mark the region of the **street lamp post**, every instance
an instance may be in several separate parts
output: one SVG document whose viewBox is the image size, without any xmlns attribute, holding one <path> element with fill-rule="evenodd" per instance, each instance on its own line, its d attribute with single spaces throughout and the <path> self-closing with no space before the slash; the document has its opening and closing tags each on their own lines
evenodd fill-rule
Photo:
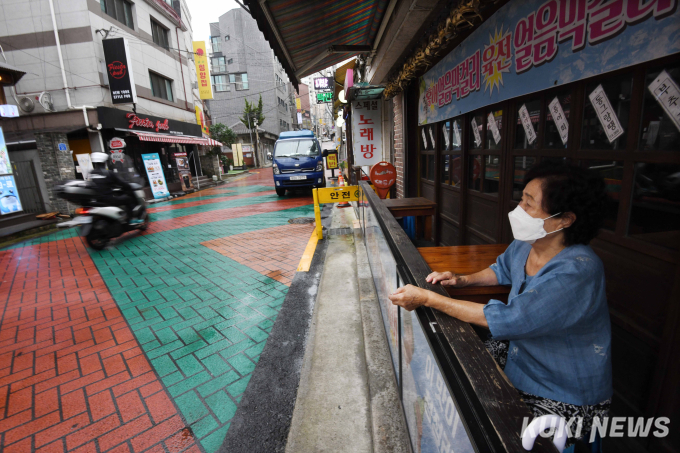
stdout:
<svg viewBox="0 0 680 453">
<path fill-rule="evenodd" d="M 252 132 L 251 119 L 252 113 L 249 113 L 247 116 L 248 119 L 249 133 L 251 141 L 251 144 L 253 144 Z M 257 146 L 258 145 L 254 144 L 255 148 L 254 156 L 255 166 L 257 168 L 259 168 L 259 160 L 257 154 Z"/>
</svg>

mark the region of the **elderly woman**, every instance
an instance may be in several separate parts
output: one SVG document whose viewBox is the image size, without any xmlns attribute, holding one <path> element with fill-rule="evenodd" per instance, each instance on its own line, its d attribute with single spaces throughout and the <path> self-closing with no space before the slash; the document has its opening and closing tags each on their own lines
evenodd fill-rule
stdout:
<svg viewBox="0 0 680 453">
<path fill-rule="evenodd" d="M 519 206 L 508 215 L 515 240 L 490 268 L 471 275 L 457 275 L 447 272 L 430 274 L 426 279 L 429 283 L 457 287 L 499 285 L 512 285 L 507 304 L 491 299 L 486 305 L 446 297 L 424 289 L 408 285 L 397 290 L 390 298 L 393 303 L 410 311 L 423 304 L 464 321 L 488 328 L 492 338 L 486 342 L 487 347 L 535 415 L 556 414 L 567 418 L 580 417 L 583 422 L 580 437 L 589 432 L 594 416 L 605 417 L 609 409 L 612 392 L 611 350 L 611 327 L 606 299 L 604 269 L 600 260 L 588 244 L 596 236 L 603 219 L 606 197 L 604 181 L 595 174 L 578 167 L 545 163 L 534 167 L 525 177 L 526 184 Z M 575 432 L 578 421 L 570 427 Z"/>
</svg>

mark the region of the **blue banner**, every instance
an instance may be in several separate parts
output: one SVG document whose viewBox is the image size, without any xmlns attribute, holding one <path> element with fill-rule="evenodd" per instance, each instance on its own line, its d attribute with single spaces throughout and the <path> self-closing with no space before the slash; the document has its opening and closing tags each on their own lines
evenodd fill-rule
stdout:
<svg viewBox="0 0 680 453">
<path fill-rule="evenodd" d="M 164 198 L 170 195 L 166 182 L 160 158 L 158 153 L 153 153 L 149 154 L 143 154 L 142 157 L 145 169 L 148 177 L 151 190 L 155 199 Z"/>
<path fill-rule="evenodd" d="M 579 80 L 680 52 L 680 16 L 676 0 L 541 0 L 518 1 L 513 0 L 488 19 L 464 41 L 420 79 L 419 124 L 431 123 L 454 117 L 483 106 Z"/>
<path fill-rule="evenodd" d="M 10 175 L 0 176 L 0 214 L 4 215 L 13 213 L 23 211 L 16 186 L 14 176 Z"/>
</svg>

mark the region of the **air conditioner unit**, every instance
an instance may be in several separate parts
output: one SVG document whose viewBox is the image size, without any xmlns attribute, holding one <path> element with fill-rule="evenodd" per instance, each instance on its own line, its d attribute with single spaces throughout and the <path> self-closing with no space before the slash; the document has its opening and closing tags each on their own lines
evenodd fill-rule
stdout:
<svg viewBox="0 0 680 453">
<path fill-rule="evenodd" d="M 40 104 L 46 111 L 51 112 L 55 112 L 53 101 L 52 97 L 50 93 L 46 91 L 43 91 L 40 95 L 38 100 Z"/>
</svg>

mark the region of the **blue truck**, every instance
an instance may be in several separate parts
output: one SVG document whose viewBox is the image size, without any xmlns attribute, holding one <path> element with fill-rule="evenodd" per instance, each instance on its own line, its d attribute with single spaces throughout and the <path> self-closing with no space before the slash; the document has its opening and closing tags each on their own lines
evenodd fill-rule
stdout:
<svg viewBox="0 0 680 453">
<path fill-rule="evenodd" d="M 273 160 L 273 174 L 276 192 L 280 196 L 284 196 L 287 189 L 326 187 L 326 182 L 323 158 L 327 155 L 327 151 L 322 151 L 320 144 L 312 131 L 306 130 L 281 133 L 275 145 Z"/>
</svg>

